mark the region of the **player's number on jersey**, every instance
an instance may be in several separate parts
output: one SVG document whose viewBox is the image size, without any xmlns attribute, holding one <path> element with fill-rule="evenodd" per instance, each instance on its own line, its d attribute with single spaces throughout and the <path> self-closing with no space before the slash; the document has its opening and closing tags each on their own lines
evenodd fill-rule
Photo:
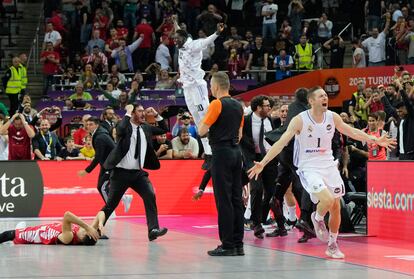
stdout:
<svg viewBox="0 0 414 279">
<path fill-rule="evenodd" d="M 317 148 L 321 148 L 320 147 L 321 138 L 317 138 L 318 142 L 317 143 Z"/>
<path fill-rule="evenodd" d="M 197 110 L 199 111 L 203 111 L 204 109 L 202 104 L 198 105 L 197 106 Z"/>
</svg>

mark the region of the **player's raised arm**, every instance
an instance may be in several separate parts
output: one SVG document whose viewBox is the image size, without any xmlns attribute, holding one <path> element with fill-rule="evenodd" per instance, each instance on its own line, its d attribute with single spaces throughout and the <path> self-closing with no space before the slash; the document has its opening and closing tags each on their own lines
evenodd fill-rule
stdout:
<svg viewBox="0 0 414 279">
<path fill-rule="evenodd" d="M 261 162 L 254 162 L 255 166 L 248 170 L 248 175 L 251 180 L 254 176 L 256 180 L 258 176 L 262 171 L 266 164 L 275 158 L 283 149 L 289 142 L 301 129 L 303 124 L 300 115 L 293 118 L 288 127 L 279 140 L 273 144 L 271 148 Z"/>
<path fill-rule="evenodd" d="M 389 150 L 395 148 L 396 144 L 396 139 L 394 139 L 390 138 L 387 134 L 382 135 L 380 138 L 374 137 L 376 136 L 369 135 L 361 130 L 354 128 L 343 122 L 343 121 L 339 115 L 335 113 L 333 113 L 334 117 L 334 121 L 336 129 L 341 133 L 352 138 L 356 140 L 363 141 L 370 143 L 375 143 L 383 147 L 387 148 L 387 150 Z"/>
</svg>

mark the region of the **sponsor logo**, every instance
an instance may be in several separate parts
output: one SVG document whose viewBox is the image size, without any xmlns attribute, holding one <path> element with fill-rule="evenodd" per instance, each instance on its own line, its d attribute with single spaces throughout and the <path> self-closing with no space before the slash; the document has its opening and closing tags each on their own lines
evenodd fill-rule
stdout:
<svg viewBox="0 0 414 279">
<path fill-rule="evenodd" d="M 37 217 L 40 211 L 43 199 L 43 183 L 41 174 L 37 162 L 9 162 L 0 162 L 0 217 Z"/>
<path fill-rule="evenodd" d="M 341 189 L 339 188 L 335 188 L 334 193 L 337 194 L 341 192 Z"/>
<path fill-rule="evenodd" d="M 312 135 L 310 134 L 309 133 L 308 138 L 312 138 Z"/>
<path fill-rule="evenodd" d="M 326 127 L 327 131 L 330 131 L 332 129 L 332 125 L 330 124 L 329 123 Z"/>
<path fill-rule="evenodd" d="M 313 129 L 311 125 L 309 125 L 307 131 L 308 129 L 309 134 L 310 133 L 314 130 Z"/>
<path fill-rule="evenodd" d="M 340 92 L 340 86 L 338 81 L 334 76 L 333 78 L 332 76 L 327 78 L 324 84 L 324 89 L 328 96 L 335 96 L 339 94 Z"/>
<path fill-rule="evenodd" d="M 305 153 L 323 153 L 327 151 L 327 149 L 323 148 L 316 148 L 312 149 L 307 149 L 306 148 Z"/>
</svg>

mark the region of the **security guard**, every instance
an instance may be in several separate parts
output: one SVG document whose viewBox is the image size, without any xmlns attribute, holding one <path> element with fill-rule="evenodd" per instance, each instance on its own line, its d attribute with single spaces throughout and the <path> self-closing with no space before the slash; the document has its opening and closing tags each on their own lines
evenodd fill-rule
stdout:
<svg viewBox="0 0 414 279">
<path fill-rule="evenodd" d="M 206 115 L 200 124 L 199 129 L 199 133 L 202 137 L 208 135 L 210 144 L 212 148 L 212 161 L 211 170 L 215 197 L 218 215 L 219 236 L 222 244 L 215 249 L 207 252 L 211 256 L 240 256 L 244 255 L 243 243 L 244 227 L 242 197 L 242 185 L 241 181 L 242 165 L 241 151 L 239 146 L 244 122 L 242 105 L 237 101 L 233 99 L 229 94 L 230 81 L 226 73 L 219 72 L 214 74 L 211 80 L 211 92 L 216 99 L 210 105 Z"/>
<path fill-rule="evenodd" d="M 19 100 L 18 99 L 21 89 L 21 77 L 19 72 L 20 60 L 17 56 L 12 59 L 12 66 L 6 71 L 5 75 L 2 80 L 3 82 L 3 86 L 5 89 L 5 91 L 9 98 L 10 102 L 10 107 L 9 111 L 10 115 L 14 115 L 18 109 L 19 104 Z"/>
<path fill-rule="evenodd" d="M 314 58 L 313 53 L 313 48 L 312 44 L 308 43 L 306 35 L 302 35 L 300 38 L 300 43 L 296 45 L 295 46 L 295 55 L 296 65 L 297 69 L 302 70 L 312 70 L 313 68 L 313 62 Z"/>
</svg>

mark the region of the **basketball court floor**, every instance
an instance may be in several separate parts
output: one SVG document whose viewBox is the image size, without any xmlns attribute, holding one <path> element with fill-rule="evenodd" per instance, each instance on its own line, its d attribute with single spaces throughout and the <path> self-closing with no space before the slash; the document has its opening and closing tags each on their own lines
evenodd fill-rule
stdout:
<svg viewBox="0 0 414 279">
<path fill-rule="evenodd" d="M 300 233 L 293 229 L 286 238 L 267 238 L 263 240 L 255 239 L 250 231 L 245 233 L 245 257 L 209 257 L 206 252 L 218 245 L 216 219 L 210 216 L 160 216 L 160 224 L 169 228 L 169 233 L 153 242 L 148 241 L 144 216 L 138 216 L 133 218 L 118 218 L 108 221 L 106 232 L 110 239 L 100 241 L 94 247 L 68 246 L 14 245 L 10 243 L 0 244 L 0 278 L 178 278 L 182 279 L 205 278 L 231 278 L 235 279 L 250 278 L 271 278 L 336 279 L 371 278 L 375 279 L 398 278 L 414 278 L 414 244 L 378 239 L 374 237 L 361 237 L 349 236 L 339 238 L 339 244 L 342 250 L 347 256 L 345 260 L 333 260 L 326 258 L 324 253 L 326 245 L 314 239 L 305 244 L 297 244 L 297 239 Z M 13 229 L 20 219 L 0 219 L 0 231 Z M 50 223 L 57 220 L 25 220 L 28 226 L 43 223 Z"/>
</svg>

